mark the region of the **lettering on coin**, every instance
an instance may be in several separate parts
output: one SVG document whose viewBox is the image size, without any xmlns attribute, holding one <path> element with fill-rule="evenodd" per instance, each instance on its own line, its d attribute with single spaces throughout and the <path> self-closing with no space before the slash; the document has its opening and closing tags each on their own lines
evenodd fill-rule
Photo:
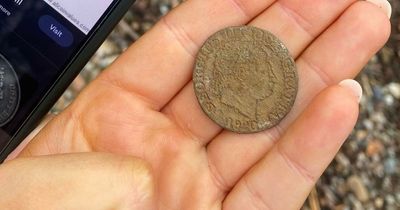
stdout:
<svg viewBox="0 0 400 210">
<path fill-rule="evenodd" d="M 295 63 L 288 50 L 280 40 L 272 34 L 264 30 L 248 26 L 232 27 L 221 30 L 210 37 L 201 48 L 197 56 L 193 77 L 195 93 L 200 105 L 205 113 L 214 121 L 224 128 L 237 133 L 250 133 L 259 132 L 277 125 L 290 111 L 296 98 L 298 87 L 298 78 Z"/>
<path fill-rule="evenodd" d="M 16 112 L 18 108 L 20 99 L 20 88 L 17 76 L 13 68 L 9 62 L 0 53 L 0 127 L 5 125 L 12 119 Z"/>
</svg>

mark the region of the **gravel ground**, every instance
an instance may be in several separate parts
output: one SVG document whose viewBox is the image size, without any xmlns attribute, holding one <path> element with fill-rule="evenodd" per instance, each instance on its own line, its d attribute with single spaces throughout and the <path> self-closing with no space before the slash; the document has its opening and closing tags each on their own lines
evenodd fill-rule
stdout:
<svg viewBox="0 0 400 210">
<path fill-rule="evenodd" d="M 392 0 L 393 11 L 392 20 L 392 34 L 388 43 L 369 63 L 356 79 L 363 85 L 364 95 L 361 105 L 361 113 L 355 129 L 335 159 L 323 175 L 309 199 L 304 205 L 303 210 L 332 209 L 337 210 L 382 209 L 391 210 L 400 209 L 400 167 L 399 163 L 400 117 L 398 113 L 400 106 L 400 24 L 399 20 L 400 10 L 400 0 Z M 138 0 L 129 12 L 86 66 L 82 72 L 53 108 L 52 112 L 56 113 L 64 109 L 74 98 L 77 94 L 135 40 L 152 27 L 159 18 L 181 2 L 181 0 Z"/>
</svg>

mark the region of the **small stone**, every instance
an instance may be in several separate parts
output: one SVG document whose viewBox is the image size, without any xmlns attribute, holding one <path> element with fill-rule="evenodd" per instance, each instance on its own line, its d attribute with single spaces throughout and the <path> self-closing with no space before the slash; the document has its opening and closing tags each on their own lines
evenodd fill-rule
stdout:
<svg viewBox="0 0 400 210">
<path fill-rule="evenodd" d="M 383 178 L 385 174 L 384 172 L 384 168 L 382 164 L 378 164 L 374 166 L 372 170 L 373 174 L 377 177 L 379 178 Z"/>
<path fill-rule="evenodd" d="M 146 22 L 142 23 L 142 30 L 146 32 L 150 30 L 153 26 L 153 24 L 149 22 Z"/>
<path fill-rule="evenodd" d="M 385 210 L 399 210 L 399 208 L 394 205 L 396 204 L 389 204 L 391 205 L 386 205 L 385 208 Z"/>
<path fill-rule="evenodd" d="M 382 90 L 383 88 L 379 86 L 373 86 L 372 89 L 373 94 L 373 98 L 377 101 L 382 101 L 384 94 L 383 92 L 385 91 Z"/>
<path fill-rule="evenodd" d="M 381 49 L 381 55 L 384 63 L 390 63 L 393 58 L 395 55 L 395 53 L 393 49 L 389 47 L 386 46 Z"/>
<path fill-rule="evenodd" d="M 396 202 L 399 203 L 400 203 L 400 192 L 396 193 L 395 198 L 396 196 Z"/>
<path fill-rule="evenodd" d="M 67 102 L 64 97 L 60 97 L 57 102 L 53 107 L 51 111 L 51 113 L 56 114 L 60 113 L 63 109 L 64 110 L 67 105 Z"/>
<path fill-rule="evenodd" d="M 382 208 L 384 204 L 384 200 L 380 197 L 377 197 L 374 201 L 375 207 L 381 209 Z"/>
<path fill-rule="evenodd" d="M 336 193 L 341 196 L 345 196 L 348 191 L 348 186 L 347 186 L 345 181 L 343 180 L 345 179 L 340 179 L 340 181 L 337 186 L 336 189 Z"/>
<path fill-rule="evenodd" d="M 336 206 L 335 205 L 334 210 L 348 210 L 349 209 L 345 204 L 341 204 Z"/>
<path fill-rule="evenodd" d="M 90 71 L 94 69 L 96 65 L 91 61 L 89 62 L 84 66 L 83 71 L 83 72 Z"/>
<path fill-rule="evenodd" d="M 389 105 L 389 107 L 394 105 L 395 100 L 393 96 L 391 95 L 385 95 L 384 98 L 384 102 L 388 107 Z"/>
<path fill-rule="evenodd" d="M 368 159 L 365 154 L 366 153 L 359 153 L 357 154 L 356 167 L 360 169 L 361 169 L 365 167 L 365 165 L 369 164 L 368 163 Z"/>
<path fill-rule="evenodd" d="M 83 77 L 81 76 L 83 75 L 79 75 L 79 76 L 75 78 L 71 85 L 71 89 L 76 93 L 80 92 L 86 85 L 86 83 Z"/>
<path fill-rule="evenodd" d="M 138 9 L 139 10 L 146 10 L 149 5 L 149 1 L 137 1 L 134 5 L 134 7 Z"/>
<path fill-rule="evenodd" d="M 349 195 L 348 197 L 352 205 L 352 209 L 355 210 L 364 210 L 364 209 L 361 202 L 354 197 L 354 195 Z"/>
<path fill-rule="evenodd" d="M 357 130 L 356 133 L 356 139 L 362 141 L 366 139 L 368 135 L 368 133 L 364 130 Z"/>
<path fill-rule="evenodd" d="M 140 23 L 135 21 L 136 22 L 133 22 L 130 24 L 132 29 L 136 31 L 138 31 L 140 28 Z"/>
<path fill-rule="evenodd" d="M 384 163 L 384 167 L 385 173 L 391 175 L 391 174 L 395 174 L 398 170 L 397 164 L 398 164 L 396 159 L 394 158 L 389 158 L 387 159 L 386 159 Z"/>
<path fill-rule="evenodd" d="M 390 177 L 391 176 L 386 176 L 385 178 L 384 176 L 381 186 L 381 188 L 386 191 L 391 191 L 393 187 L 393 183 Z"/>
<path fill-rule="evenodd" d="M 69 89 L 67 89 L 64 93 L 62 97 L 63 97 L 69 101 L 70 101 L 75 98 L 75 94 Z"/>
<path fill-rule="evenodd" d="M 99 61 L 98 62 L 99 67 L 104 69 L 105 68 L 106 68 L 118 58 L 118 55 L 111 55 L 113 56 L 108 56 L 104 58 Z"/>
<path fill-rule="evenodd" d="M 368 191 L 366 187 L 359 176 L 354 175 L 350 177 L 349 177 L 347 181 L 348 186 L 349 188 L 355 195 L 359 201 L 364 202 L 369 200 L 369 195 Z"/>
<path fill-rule="evenodd" d="M 363 124 L 367 130 L 373 130 L 374 129 L 374 125 L 372 121 L 368 119 L 365 119 L 363 122 Z"/>
<path fill-rule="evenodd" d="M 385 197 L 385 201 L 386 201 L 388 205 L 394 205 L 396 201 L 395 200 L 394 196 L 389 194 Z"/>
<path fill-rule="evenodd" d="M 168 5 L 164 4 L 163 4 L 161 5 L 160 6 L 160 11 L 162 15 L 166 15 L 169 11 L 170 9 Z"/>
<path fill-rule="evenodd" d="M 377 140 L 373 140 L 369 142 L 367 146 L 366 152 L 369 157 L 371 157 L 378 154 L 382 152 L 384 148 L 383 143 L 382 145 L 381 141 Z"/>
<path fill-rule="evenodd" d="M 178 6 L 180 2 L 180 0 L 172 0 L 171 3 L 172 8 L 174 8 Z"/>
<path fill-rule="evenodd" d="M 117 47 L 113 42 L 106 40 L 100 47 L 96 53 L 96 56 L 104 57 L 105 56 L 114 54 L 119 52 L 118 48 Z"/>
<path fill-rule="evenodd" d="M 338 199 L 334 192 L 327 186 L 322 186 L 322 191 L 326 199 L 328 200 L 328 204 L 331 206 L 333 206 L 336 202 L 337 204 Z"/>
<path fill-rule="evenodd" d="M 371 114 L 371 119 L 375 124 L 376 125 L 380 125 L 378 126 L 377 126 L 378 128 L 381 124 L 383 126 L 387 121 L 387 120 L 384 114 L 382 113 L 384 112 L 375 112 Z"/>
<path fill-rule="evenodd" d="M 399 83 L 395 83 L 393 82 L 391 83 L 387 86 L 387 87 L 389 91 L 396 99 L 400 99 L 400 85 Z"/>
<path fill-rule="evenodd" d="M 335 158 L 336 161 L 341 165 L 346 168 L 347 167 L 351 166 L 349 165 L 351 164 L 349 159 L 341 152 L 337 154 Z"/>
</svg>

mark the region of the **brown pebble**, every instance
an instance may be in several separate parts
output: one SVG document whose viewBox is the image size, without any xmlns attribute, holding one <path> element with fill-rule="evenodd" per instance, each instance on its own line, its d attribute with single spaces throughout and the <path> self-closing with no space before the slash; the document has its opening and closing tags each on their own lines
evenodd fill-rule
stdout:
<svg viewBox="0 0 400 210">
<path fill-rule="evenodd" d="M 377 140 L 373 140 L 369 142 L 366 149 L 366 152 L 369 157 L 376 155 L 382 152 L 384 147 L 383 146 L 381 142 L 382 141 Z"/>
<path fill-rule="evenodd" d="M 364 202 L 369 200 L 369 194 L 368 190 L 364 184 L 359 176 L 355 175 L 352 176 L 347 179 L 347 185 L 357 198 L 359 201 Z"/>
</svg>

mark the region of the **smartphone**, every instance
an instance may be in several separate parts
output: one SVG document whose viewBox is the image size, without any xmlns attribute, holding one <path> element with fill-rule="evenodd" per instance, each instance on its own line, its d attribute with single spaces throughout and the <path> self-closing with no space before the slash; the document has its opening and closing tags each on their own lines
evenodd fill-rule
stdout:
<svg viewBox="0 0 400 210">
<path fill-rule="evenodd" d="M 37 125 L 77 75 L 114 27 L 133 3 L 135 0 L 0 0 L 0 164 Z"/>
</svg>

